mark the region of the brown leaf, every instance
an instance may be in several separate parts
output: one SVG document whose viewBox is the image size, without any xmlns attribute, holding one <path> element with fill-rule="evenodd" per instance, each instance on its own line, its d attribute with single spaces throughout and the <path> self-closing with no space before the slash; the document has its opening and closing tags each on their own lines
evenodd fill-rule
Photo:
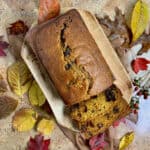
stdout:
<svg viewBox="0 0 150 150">
<path fill-rule="evenodd" d="M 18 104 L 18 101 L 10 97 L 6 96 L 1 96 L 0 99 L 0 119 L 4 118 L 11 114 L 16 108 Z"/>
<path fill-rule="evenodd" d="M 119 49 L 120 46 L 125 48 L 129 46 L 130 45 L 131 37 L 131 32 L 128 27 L 126 23 L 126 21 L 125 17 L 122 13 L 117 7 L 116 10 L 116 16 L 114 21 L 112 20 L 107 16 L 103 18 L 99 19 L 98 19 L 100 24 L 103 27 L 104 31 L 112 44 L 112 45 L 115 49 Z M 110 33 L 111 30 L 111 35 Z M 107 34 L 108 33 L 110 34 Z"/>
<path fill-rule="evenodd" d="M 6 83 L 3 78 L 1 74 L 0 75 L 0 95 L 6 92 L 7 91 L 7 87 Z"/>
<path fill-rule="evenodd" d="M 138 53 L 138 55 L 142 55 L 144 53 L 148 52 L 148 51 L 150 48 L 150 43 L 145 42 L 144 44 L 143 42 L 143 47 L 142 48 Z"/>
<path fill-rule="evenodd" d="M 14 35 L 25 34 L 28 30 L 28 26 L 21 20 L 19 20 L 11 24 L 11 26 L 7 29 L 9 29 L 9 33 Z"/>
</svg>

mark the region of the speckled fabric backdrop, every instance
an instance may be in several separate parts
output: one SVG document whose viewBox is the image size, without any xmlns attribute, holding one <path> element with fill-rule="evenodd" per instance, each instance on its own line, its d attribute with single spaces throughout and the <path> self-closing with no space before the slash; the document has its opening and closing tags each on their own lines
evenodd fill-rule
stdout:
<svg viewBox="0 0 150 150">
<path fill-rule="evenodd" d="M 37 6 L 38 8 L 38 0 L 0 0 L 0 35 L 4 35 L 5 36 L 5 40 L 9 40 L 7 39 L 6 28 L 13 22 L 14 22 L 19 19 L 24 20 L 29 27 L 37 18 L 38 12 Z M 62 8 L 74 7 L 79 8 L 85 9 L 97 14 L 97 16 L 101 17 L 104 15 L 109 14 L 112 19 L 115 14 L 114 9 L 117 5 L 123 12 L 130 6 L 130 7 L 134 4 L 135 0 L 60 0 L 60 1 Z M 11 123 L 13 114 L 5 119 L 1 120 L 0 121 L 0 150 L 25 150 L 27 141 L 28 141 L 30 136 L 35 134 L 35 132 L 33 131 L 23 133 L 19 133 L 15 131 L 12 130 L 12 126 Z M 57 125 L 51 136 L 52 142 L 51 146 L 51 150 L 76 150 L 76 149 L 72 143 L 67 139 L 58 127 Z M 150 148 L 150 135 L 148 135 L 146 131 L 142 137 L 140 133 L 136 135 L 135 142 L 127 149 L 132 150 L 149 150 Z M 7 57 L 4 58 L 0 58 L 0 73 L 1 73 L 6 77 L 6 68 L 16 60 L 14 58 L 8 49 L 7 53 Z M 19 106 L 17 110 L 22 107 L 30 107 L 29 103 L 28 102 L 26 97 L 25 99 L 21 101 Z M 144 110 L 145 105 L 150 105 L 150 102 L 145 103 L 141 106 Z M 144 119 L 149 119 L 150 121 L 150 116 L 148 116 Z M 141 117 L 141 118 L 145 118 L 141 111 L 142 116 Z M 150 4 L 150 0 L 146 1 Z M 6 94 L 10 95 L 10 91 Z M 150 126 L 146 127 L 150 129 Z"/>
</svg>

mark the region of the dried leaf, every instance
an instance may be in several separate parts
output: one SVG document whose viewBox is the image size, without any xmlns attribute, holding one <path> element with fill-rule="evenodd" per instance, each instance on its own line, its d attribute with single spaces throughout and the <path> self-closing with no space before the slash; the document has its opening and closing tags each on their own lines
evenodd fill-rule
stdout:
<svg viewBox="0 0 150 150">
<path fill-rule="evenodd" d="M 29 90 L 29 99 L 32 105 L 37 106 L 41 106 L 45 103 L 45 99 L 46 100 L 44 95 L 43 94 L 43 93 L 40 88 L 36 82 L 37 81 L 33 81 L 31 86 Z"/>
<path fill-rule="evenodd" d="M 22 109 L 17 112 L 16 113 L 14 117 L 13 118 L 12 125 L 13 123 L 13 128 L 17 130 L 17 131 L 24 132 L 22 131 L 27 131 L 33 128 L 36 122 L 37 116 L 36 112 L 34 110 L 27 108 L 23 109 Z"/>
<path fill-rule="evenodd" d="M 128 133 L 121 138 L 119 146 L 119 150 L 123 150 L 129 146 L 129 144 L 131 144 L 133 142 L 134 138 L 134 132 L 129 132 L 131 133 Z"/>
<path fill-rule="evenodd" d="M 29 140 L 27 150 L 49 150 L 50 140 L 51 139 L 44 140 L 44 137 L 40 134 L 38 135 L 36 135 L 35 138 L 30 137 L 30 142 Z"/>
<path fill-rule="evenodd" d="M 60 11 L 60 5 L 58 0 L 40 0 L 39 5 L 39 15 L 38 19 L 39 23 L 41 23 L 46 21 L 59 15 Z"/>
<path fill-rule="evenodd" d="M 19 61 L 11 65 L 8 69 L 8 81 L 11 88 L 13 92 L 19 96 L 21 96 L 28 91 L 29 87 L 31 86 L 32 76 L 26 65 L 23 63 L 25 62 Z"/>
<path fill-rule="evenodd" d="M 6 52 L 5 54 L 4 49 L 8 48 L 9 44 L 7 42 L 3 41 L 3 36 L 0 36 L 0 56 L 6 56 Z"/>
<path fill-rule="evenodd" d="M 45 111 L 46 113 L 51 114 L 52 114 L 52 111 L 48 102 L 47 101 L 42 105 L 41 109 Z"/>
<path fill-rule="evenodd" d="M 44 119 L 43 117 L 42 121 L 41 119 L 37 126 L 37 131 L 46 135 L 52 134 L 50 133 L 53 131 L 54 127 L 54 120 L 53 119 L 49 120 L 51 119 L 47 120 L 49 119 Z"/>
<path fill-rule="evenodd" d="M 132 61 L 131 65 L 134 72 L 137 73 L 141 70 L 142 71 L 149 69 L 148 68 L 148 64 L 150 64 L 150 60 L 148 60 L 144 58 L 136 58 L 136 59 Z"/>
<path fill-rule="evenodd" d="M 145 42 L 144 44 L 143 42 L 143 47 L 142 48 L 138 53 L 138 55 L 142 55 L 143 53 L 147 53 L 150 49 L 150 43 L 149 42 Z"/>
<path fill-rule="evenodd" d="M 131 28 L 133 36 L 133 41 L 135 41 L 139 38 L 146 28 L 148 24 L 149 20 L 149 9 L 147 4 L 141 0 L 138 0 L 133 10 L 131 20 Z"/>
<path fill-rule="evenodd" d="M 0 75 L 0 95 L 6 92 L 7 90 L 7 86 L 1 74 Z"/>
<path fill-rule="evenodd" d="M 0 119 L 4 118 L 10 115 L 16 108 L 18 104 L 18 101 L 10 97 L 5 96 L 1 96 L 0 99 Z"/>
<path fill-rule="evenodd" d="M 108 144 L 105 140 L 105 135 L 103 132 L 102 134 L 92 137 L 89 141 L 90 149 L 93 150 L 101 150 Z"/>
<path fill-rule="evenodd" d="M 25 34 L 28 30 L 28 26 L 21 20 L 19 20 L 11 24 L 11 26 L 7 29 L 9 29 L 9 33 L 14 35 Z"/>
</svg>

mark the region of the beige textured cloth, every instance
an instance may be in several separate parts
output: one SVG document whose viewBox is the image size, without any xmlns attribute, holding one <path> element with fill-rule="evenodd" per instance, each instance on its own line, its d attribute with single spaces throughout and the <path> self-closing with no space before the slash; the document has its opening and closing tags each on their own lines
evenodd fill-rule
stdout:
<svg viewBox="0 0 150 150">
<path fill-rule="evenodd" d="M 7 67 L 15 61 L 15 60 L 12 54 L 15 54 L 19 59 L 18 55 L 22 44 L 23 38 L 19 36 L 13 37 L 15 36 L 8 36 L 7 38 L 6 29 L 10 23 L 14 22 L 19 19 L 24 20 L 29 27 L 37 18 L 38 10 L 37 8 L 38 4 L 38 0 L 0 0 L 0 35 L 4 35 L 6 40 L 9 40 L 11 47 L 11 54 L 9 49 L 6 58 L 0 58 L 0 72 L 6 79 L 6 71 Z M 130 6 L 131 8 L 135 1 L 135 0 L 97 0 L 60 0 L 61 6 L 64 9 L 69 7 L 73 7 L 85 9 L 90 11 L 96 14 L 100 17 L 107 14 L 113 19 L 115 14 L 114 9 L 117 5 L 123 12 Z M 12 130 L 12 125 L 11 123 L 13 114 L 5 119 L 0 120 L 0 150 L 25 150 L 28 141 L 30 136 L 34 136 L 36 131 L 33 131 L 22 133 L 17 132 Z M 51 150 L 75 150 L 77 149 L 73 143 L 74 143 L 77 144 L 78 149 L 86 150 L 88 149 L 85 145 L 84 141 L 81 136 L 72 134 L 72 133 L 67 131 L 62 127 L 62 132 L 57 124 L 51 136 L 51 146 Z M 141 139 L 136 138 L 135 142 L 127 149 L 132 150 L 149 150 L 150 136 L 147 135 Z M 26 98 L 21 101 L 17 110 L 23 107 L 30 107 L 28 100 Z M 117 133 L 121 133 L 122 128 L 126 128 L 122 125 L 114 131 Z M 118 139 L 122 134 L 117 134 Z M 73 142 L 70 141 L 67 137 L 69 137 Z M 150 4 L 150 0 L 146 1 Z M 64 136 L 63 131 L 65 134 Z"/>
</svg>

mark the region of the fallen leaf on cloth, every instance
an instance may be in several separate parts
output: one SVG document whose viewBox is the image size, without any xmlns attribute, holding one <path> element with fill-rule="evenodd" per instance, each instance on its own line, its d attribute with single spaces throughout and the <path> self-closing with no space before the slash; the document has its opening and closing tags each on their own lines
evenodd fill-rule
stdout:
<svg viewBox="0 0 150 150">
<path fill-rule="evenodd" d="M 103 132 L 102 134 L 92 137 L 89 141 L 90 149 L 93 150 L 101 150 L 108 144 L 105 140 L 105 135 Z"/>
<path fill-rule="evenodd" d="M 18 104 L 18 101 L 10 97 L 6 96 L 1 96 L 0 99 L 0 119 L 4 118 L 10 115 L 16 108 Z"/>
<path fill-rule="evenodd" d="M 1 74 L 0 75 L 0 95 L 5 93 L 7 90 L 7 86 Z"/>
<path fill-rule="evenodd" d="M 27 32 L 29 28 L 28 27 L 24 22 L 25 21 L 19 20 L 11 24 L 11 26 L 7 29 L 9 29 L 9 33 L 14 35 L 25 34 L 27 33 L 25 32 Z"/>
<path fill-rule="evenodd" d="M 126 122 L 125 118 L 121 118 L 123 119 L 118 120 L 113 123 L 113 127 L 115 127 L 119 126 L 120 123 L 123 122 L 121 123 L 126 123 Z"/>
<path fill-rule="evenodd" d="M 40 133 L 39 135 L 36 135 L 35 138 L 30 137 L 30 142 L 29 140 L 27 150 L 49 150 L 50 140 L 51 139 L 44 140 L 44 135 L 43 137 Z"/>
<path fill-rule="evenodd" d="M 134 132 L 131 132 L 126 134 L 121 138 L 119 146 L 119 150 L 125 150 L 125 147 L 126 149 L 129 145 L 130 144 L 133 142 L 134 138 Z"/>
<path fill-rule="evenodd" d="M 51 134 L 52 130 L 53 132 L 54 126 L 54 120 L 52 119 L 47 119 L 43 118 L 42 121 L 41 119 L 37 126 L 37 131 L 44 134 L 44 135 L 48 135 Z"/>
<path fill-rule="evenodd" d="M 149 63 L 150 65 L 150 60 L 148 60 L 144 58 L 136 58 L 136 59 L 132 61 L 131 65 L 133 70 L 134 70 L 135 73 L 137 73 L 141 70 L 142 71 L 147 70 L 148 66 Z"/>
<path fill-rule="evenodd" d="M 21 96 L 28 91 L 29 87 L 31 86 L 32 80 L 32 76 L 26 65 L 23 63 L 25 62 L 19 61 L 13 64 L 9 67 L 7 72 L 8 74 L 8 81 L 11 88 L 13 92 L 19 96 Z"/>
<path fill-rule="evenodd" d="M 32 84 L 29 90 L 29 100 L 32 105 L 37 106 L 42 106 L 45 102 L 46 99 L 43 93 L 38 85 L 35 80 L 32 82 Z"/>
<path fill-rule="evenodd" d="M 22 109 L 17 112 L 16 113 L 13 118 L 12 125 L 13 123 L 13 128 L 17 130 L 18 131 L 22 132 L 24 131 L 28 131 L 33 128 L 36 122 L 37 117 L 37 113 L 33 110 L 28 108 L 23 108 L 25 109 Z"/>
<path fill-rule="evenodd" d="M 141 0 L 138 0 L 133 10 L 131 20 L 131 28 L 133 36 L 133 41 L 136 41 L 142 34 L 146 28 L 148 24 L 149 20 L 149 9 L 147 4 Z"/>
<path fill-rule="evenodd" d="M 38 19 L 39 23 L 41 23 L 46 21 L 59 15 L 60 11 L 60 5 L 58 0 L 40 0 L 39 5 L 39 15 Z"/>
<path fill-rule="evenodd" d="M 9 44 L 7 42 L 3 41 L 3 36 L 0 36 L 0 56 L 6 56 L 6 54 L 4 50 L 4 49 L 8 48 Z"/>
</svg>

